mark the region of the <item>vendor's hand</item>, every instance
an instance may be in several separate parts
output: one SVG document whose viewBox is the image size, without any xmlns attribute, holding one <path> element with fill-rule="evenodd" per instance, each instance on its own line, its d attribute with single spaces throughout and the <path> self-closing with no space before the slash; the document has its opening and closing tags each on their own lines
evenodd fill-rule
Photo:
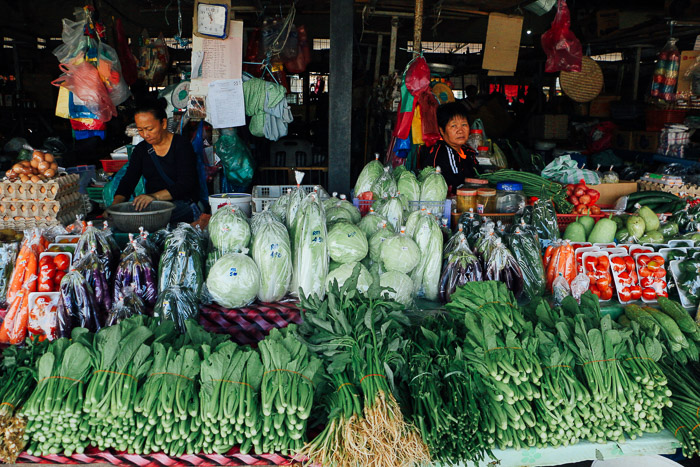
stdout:
<svg viewBox="0 0 700 467">
<path fill-rule="evenodd" d="M 152 196 L 147 194 L 143 194 L 136 197 L 132 203 L 136 211 L 141 211 L 146 208 L 149 204 L 156 199 Z"/>
</svg>

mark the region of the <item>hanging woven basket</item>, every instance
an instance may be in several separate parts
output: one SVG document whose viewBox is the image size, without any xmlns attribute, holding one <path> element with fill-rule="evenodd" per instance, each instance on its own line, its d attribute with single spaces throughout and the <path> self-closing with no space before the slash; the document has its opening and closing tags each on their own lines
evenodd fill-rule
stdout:
<svg viewBox="0 0 700 467">
<path fill-rule="evenodd" d="M 602 90 L 603 86 L 603 74 L 599 65 L 592 59 L 586 56 L 582 56 L 582 68 L 580 72 L 560 72 L 560 85 L 564 93 L 573 100 L 580 103 L 590 102 L 598 96 Z"/>
<path fill-rule="evenodd" d="M 433 85 L 431 90 L 441 104 L 444 104 L 450 102 L 454 102 L 455 98 L 453 92 L 446 84 L 442 83 L 437 83 Z"/>
</svg>

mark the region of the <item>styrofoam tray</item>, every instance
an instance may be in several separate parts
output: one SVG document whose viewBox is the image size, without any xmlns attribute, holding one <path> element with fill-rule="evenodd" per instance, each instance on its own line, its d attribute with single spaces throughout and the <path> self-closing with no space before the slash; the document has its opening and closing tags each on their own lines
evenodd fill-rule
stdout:
<svg viewBox="0 0 700 467">
<path fill-rule="evenodd" d="M 662 248 L 666 248 L 670 246 L 666 243 L 643 243 L 642 246 L 646 246 L 651 247 L 655 250 L 653 251 L 658 251 Z"/>
<path fill-rule="evenodd" d="M 680 298 L 681 304 L 684 308 L 691 310 L 696 310 L 697 307 L 688 299 L 687 294 L 684 290 L 680 288 L 678 279 L 680 276 L 680 264 L 683 260 L 674 260 L 670 262 L 670 271 L 677 290 Z"/>
<path fill-rule="evenodd" d="M 75 244 L 67 243 L 52 243 L 48 245 L 47 250 L 53 247 L 57 247 L 62 248 L 69 247 L 73 248 L 74 251 L 75 249 Z M 73 251 L 65 251 L 63 252 L 72 254 L 75 252 Z"/>
<path fill-rule="evenodd" d="M 619 275 L 621 272 L 625 272 L 627 271 L 626 267 L 624 271 L 618 272 L 612 267 L 613 259 L 618 257 L 623 258 L 630 256 L 626 253 L 622 254 L 616 254 L 610 255 L 610 259 L 611 269 L 613 280 L 615 284 L 615 289 L 618 300 L 621 304 L 625 304 L 634 303 L 636 300 L 623 301 L 620 297 L 619 292 L 625 287 L 630 287 L 635 285 L 639 286 L 639 283 L 633 281 L 631 285 L 624 285 L 620 283 Z M 635 264 L 635 273 L 637 273 L 636 268 L 636 261 Z"/>
<path fill-rule="evenodd" d="M 68 257 L 68 262 L 69 268 L 72 263 L 73 255 L 71 252 L 42 252 L 39 257 L 39 259 L 44 258 L 42 257 L 49 256 L 54 257 L 60 255 L 67 255 Z M 69 269 L 65 270 L 67 272 L 68 270 Z"/>
<path fill-rule="evenodd" d="M 613 242 L 609 243 L 595 243 L 592 245 L 601 248 L 614 248 L 618 245 Z"/>
<path fill-rule="evenodd" d="M 673 250 L 679 250 L 683 251 L 686 255 L 687 257 L 688 253 L 688 248 L 684 248 L 680 247 L 673 248 L 669 247 L 670 248 L 664 248 L 659 250 L 659 253 L 665 253 L 667 256 L 669 252 Z"/>
<path fill-rule="evenodd" d="M 680 244 L 681 247 L 688 247 L 689 244 L 691 248 L 695 246 L 695 242 L 692 240 L 672 240 L 668 242 L 670 248 L 671 247 L 676 247 Z"/>
<path fill-rule="evenodd" d="M 629 253 L 632 257 L 637 252 L 645 252 L 652 253 L 654 252 L 653 248 L 648 247 L 646 246 L 638 245 L 634 245 L 629 248 Z"/>
<path fill-rule="evenodd" d="M 668 286 L 669 272 L 667 267 L 667 254 L 659 252 L 654 252 L 650 254 L 645 252 L 636 252 L 631 256 L 633 256 L 637 270 L 637 273 L 639 280 L 640 287 L 642 279 L 640 272 L 640 265 L 638 261 L 638 256 L 645 254 L 649 256 L 653 256 L 660 255 L 664 259 L 664 263 L 661 267 L 666 271 L 666 275 L 664 279 L 661 279 L 666 282 L 666 286 L 664 290 L 668 293 Z M 646 300 L 642 295 L 642 301 L 646 304 L 656 304 L 658 300 Z M 644 290 L 645 286 L 642 286 L 642 290 Z"/>
<path fill-rule="evenodd" d="M 588 271 L 586 270 L 585 263 L 587 258 L 594 257 L 596 258 L 604 256 L 610 259 L 609 253 L 605 251 L 590 251 L 584 253 L 582 258 L 583 268 L 583 273 L 588 275 Z M 606 303 L 611 302 L 612 298 L 608 300 L 604 300 L 600 299 L 600 303 Z M 612 278 L 611 269 L 608 265 L 608 273 L 610 273 Z M 613 282 L 611 280 L 611 286 L 613 286 Z M 612 295 L 615 296 L 615 293 Z M 589 288 L 590 291 L 590 285 Z"/>
</svg>

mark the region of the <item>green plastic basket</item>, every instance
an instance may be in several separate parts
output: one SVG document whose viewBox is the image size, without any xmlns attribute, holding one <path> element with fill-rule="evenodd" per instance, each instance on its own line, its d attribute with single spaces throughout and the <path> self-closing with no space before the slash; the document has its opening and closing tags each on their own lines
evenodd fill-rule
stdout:
<svg viewBox="0 0 700 467">
<path fill-rule="evenodd" d="M 90 200 L 91 200 L 99 204 L 104 204 L 103 195 L 103 193 L 104 187 L 87 187 L 87 194 Z"/>
</svg>

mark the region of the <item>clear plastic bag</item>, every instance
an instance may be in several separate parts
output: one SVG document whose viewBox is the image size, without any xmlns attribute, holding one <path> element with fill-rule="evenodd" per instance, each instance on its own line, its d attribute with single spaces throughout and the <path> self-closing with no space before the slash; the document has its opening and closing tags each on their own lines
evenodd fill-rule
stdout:
<svg viewBox="0 0 700 467">
<path fill-rule="evenodd" d="M 523 290 L 523 273 L 518 263 L 514 256 L 502 242 L 498 237 L 495 241 L 492 249 L 486 258 L 484 272 L 484 276 L 485 280 L 493 280 L 505 283 L 509 290 L 511 290 L 516 298 L 519 298 Z"/>
<path fill-rule="evenodd" d="M 115 105 L 111 99 L 108 91 L 103 82 L 98 69 L 87 61 L 84 61 L 78 64 L 63 63 L 58 66 L 64 74 L 52 82 L 55 86 L 64 86 L 78 97 L 96 118 L 104 122 L 108 121 L 117 114 Z"/>
<path fill-rule="evenodd" d="M 89 221 L 85 230 L 76 244 L 73 262 L 75 264 L 79 263 L 84 256 L 91 254 L 96 254 L 104 269 L 103 273 L 107 282 L 111 281 L 113 267 L 118 259 L 118 256 L 114 256 L 111 243 L 107 240 L 107 233 L 99 230 Z"/>
<path fill-rule="evenodd" d="M 576 268 L 574 250 L 570 243 L 567 239 L 566 241 L 557 242 L 547 247 L 544 257 L 546 284 L 549 291 L 552 291 L 553 283 L 558 276 L 562 275 L 569 285 L 576 276 Z"/>
<path fill-rule="evenodd" d="M 61 289 L 62 305 L 59 309 L 57 320 L 57 336 L 70 338 L 72 329 L 79 327 L 83 327 L 92 332 L 96 332 L 102 327 L 99 320 L 96 312 L 97 308 L 93 290 L 84 276 L 78 270 L 73 270 L 66 274 L 61 282 Z"/>
<path fill-rule="evenodd" d="M 380 216 L 387 220 L 389 225 L 395 232 L 399 232 L 404 223 L 404 209 L 400 199 L 392 196 L 387 202 L 381 205 L 378 212 Z"/>
<path fill-rule="evenodd" d="M 371 190 L 375 200 L 387 197 L 391 198 L 397 196 L 398 191 L 396 182 L 391 172 L 391 167 L 385 165 L 383 174 L 372 184 Z"/>
<path fill-rule="evenodd" d="M 173 321 L 180 332 L 185 334 L 186 328 L 185 322 L 189 319 L 194 319 L 198 316 L 199 310 L 196 296 L 188 289 L 175 286 L 167 289 L 160 293 L 158 300 L 155 306 L 153 315 L 156 322 L 161 323 L 165 321 Z"/>
<path fill-rule="evenodd" d="M 256 230 L 251 247 L 251 255 L 259 269 L 261 276 L 260 289 L 258 293 L 258 299 L 262 302 L 276 302 L 283 298 L 289 289 L 292 277 L 293 264 L 291 246 L 287 230 L 283 224 L 271 218 L 266 218 Z"/>
<path fill-rule="evenodd" d="M 543 295 L 546 287 L 544 266 L 541 260 L 539 240 L 534 236 L 527 232 L 520 231 L 520 229 L 516 229 L 512 234 L 506 237 L 510 250 L 520 266 L 522 272 L 523 282 L 523 293 L 521 297 L 524 301 L 529 302 Z"/>
<path fill-rule="evenodd" d="M 293 265 L 294 271 L 291 290 L 293 294 L 302 294 L 306 296 L 316 296 L 321 300 L 325 295 L 325 279 L 328 273 L 329 263 L 329 258 L 326 223 L 326 217 L 322 207 L 315 194 L 310 194 L 305 198 L 298 215 L 299 217 L 292 241 L 293 249 Z"/>
<path fill-rule="evenodd" d="M 107 318 L 105 326 L 112 326 L 128 318 L 139 315 L 146 315 L 146 309 L 145 304 L 133 287 L 127 287 L 122 290 L 122 295 L 115 303 Z"/>
<path fill-rule="evenodd" d="M 571 289 L 568 282 L 564 277 L 562 273 L 558 273 L 560 274 L 554 279 L 552 286 L 552 291 L 554 298 L 554 302 L 555 306 L 559 306 L 563 301 L 566 297 L 571 296 Z"/>
<path fill-rule="evenodd" d="M 533 205 L 531 225 L 536 229 L 540 240 L 549 240 L 553 241 L 560 239 L 560 234 L 555 207 L 553 201 L 546 199 L 538 199 Z"/>
<path fill-rule="evenodd" d="M 116 106 L 120 105 L 131 96 L 131 92 L 122 75 L 121 66 L 117 52 L 110 46 L 100 41 L 97 47 L 97 69 L 112 102 Z"/>
<path fill-rule="evenodd" d="M 168 49 L 162 34 L 157 38 L 153 39 L 149 37 L 148 33 L 145 29 L 142 33 L 143 44 L 140 48 L 138 57 L 138 77 L 144 80 L 152 86 L 157 86 L 161 84 L 165 77 L 169 64 L 169 56 Z"/>
<path fill-rule="evenodd" d="M 84 34 L 85 27 L 87 23 L 87 18 L 79 19 L 78 21 L 74 21 L 67 18 L 63 18 L 62 23 L 62 39 L 63 43 L 56 48 L 53 53 L 57 58 L 60 63 L 68 63 L 78 56 L 82 54 L 90 48 L 91 41 L 95 41 Z"/>
<path fill-rule="evenodd" d="M 11 243 L 4 243 L 0 244 L 0 302 L 4 302 L 6 298 L 12 276 L 17 255 L 19 248 L 19 242 L 13 242 Z"/>
<path fill-rule="evenodd" d="M 121 260 L 117 269 L 114 282 L 114 302 L 120 300 L 126 292 L 128 287 L 132 288 L 143 300 L 147 306 L 154 306 L 158 295 L 157 290 L 158 279 L 152 263 L 148 255 L 143 247 L 133 240 L 130 242 L 133 251 Z"/>
<path fill-rule="evenodd" d="M 168 236 L 163 253 L 160 258 L 158 275 L 159 281 L 159 293 L 173 286 L 178 286 L 192 290 L 195 295 L 199 297 L 204 281 L 204 272 L 205 260 L 202 251 L 196 248 L 196 244 L 184 230 L 177 229 Z"/>
<path fill-rule="evenodd" d="M 580 42 L 573 33 L 570 28 L 571 24 L 570 13 L 565 0 L 558 0 L 558 9 L 550 29 L 541 35 L 541 41 L 542 47 L 547 55 L 545 68 L 545 72 L 550 73 L 561 71 L 574 72 L 580 72 L 582 60 L 582 47 Z"/>
<path fill-rule="evenodd" d="M 483 281 L 484 277 L 480 261 L 471 251 L 465 237 L 461 237 L 458 244 L 447 255 L 445 265 L 440 281 L 439 297 L 441 301 L 446 303 L 451 301 L 451 296 L 458 286 L 464 285 L 468 282 L 478 282 Z"/>
<path fill-rule="evenodd" d="M 101 261 L 100 257 L 94 249 L 89 254 L 81 256 L 78 260 L 73 262 L 73 269 L 80 273 L 87 282 L 92 292 L 93 299 L 93 304 L 95 308 L 94 312 L 100 325 L 104 325 L 107 316 L 112 307 L 113 301 L 110 286 L 110 280 L 107 276 L 103 261 Z"/>
<path fill-rule="evenodd" d="M 590 284 L 590 280 L 586 274 L 582 273 L 577 275 L 571 283 L 570 287 L 571 291 L 571 295 L 580 303 L 581 297 L 589 288 Z"/>
</svg>

